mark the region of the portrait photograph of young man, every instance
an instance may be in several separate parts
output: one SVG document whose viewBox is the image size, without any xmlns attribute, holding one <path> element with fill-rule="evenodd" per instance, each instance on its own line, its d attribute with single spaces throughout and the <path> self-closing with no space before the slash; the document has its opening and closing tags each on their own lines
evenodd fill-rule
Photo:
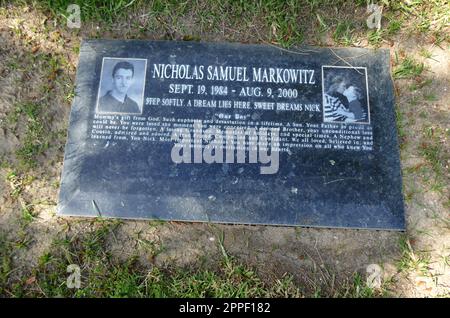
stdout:
<svg viewBox="0 0 450 318">
<path fill-rule="evenodd" d="M 127 114 L 141 114 L 143 105 L 143 97 L 145 85 L 146 59 L 118 58 L 112 58 L 106 57 L 103 58 L 96 111 L 98 113 Z"/>
</svg>

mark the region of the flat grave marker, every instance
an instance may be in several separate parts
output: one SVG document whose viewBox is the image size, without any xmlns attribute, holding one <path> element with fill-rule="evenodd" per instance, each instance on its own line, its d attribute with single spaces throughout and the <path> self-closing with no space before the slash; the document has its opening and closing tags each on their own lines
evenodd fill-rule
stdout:
<svg viewBox="0 0 450 318">
<path fill-rule="evenodd" d="M 81 45 L 74 100 L 72 105 L 58 207 L 58 215 L 230 223 L 401 230 L 405 229 L 400 163 L 388 50 L 348 49 L 305 47 L 289 50 L 263 45 L 226 44 L 193 42 L 119 40 L 84 40 Z"/>
</svg>

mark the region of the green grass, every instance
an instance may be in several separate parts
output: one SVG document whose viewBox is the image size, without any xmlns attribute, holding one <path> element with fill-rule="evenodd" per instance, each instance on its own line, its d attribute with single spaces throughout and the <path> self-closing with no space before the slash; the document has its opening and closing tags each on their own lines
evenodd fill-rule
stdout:
<svg viewBox="0 0 450 318">
<path fill-rule="evenodd" d="M 448 173 L 448 167 L 447 165 L 450 159 L 450 155 L 447 148 L 445 146 L 445 141 L 448 140 L 449 135 L 449 131 L 437 126 L 425 126 L 422 132 L 422 141 L 419 147 L 419 153 L 424 157 L 434 173 L 434 179 L 433 188 L 436 190 L 441 189 L 443 184 L 445 185 L 446 176 Z"/>
<path fill-rule="evenodd" d="M 202 268 L 175 268 L 171 267 L 161 268 L 154 267 L 149 271 L 137 262 L 137 256 L 132 256 L 121 262 L 111 255 L 107 247 L 107 240 L 113 233 L 119 224 L 115 221 L 100 221 L 93 224 L 94 230 L 80 237 L 62 237 L 54 241 L 50 249 L 42 254 L 39 260 L 39 264 L 27 277 L 34 277 L 32 285 L 21 279 L 14 281 L 8 280 L 11 266 L 10 258 L 5 254 L 11 251 L 2 245 L 0 250 L 4 264 L 0 271 L 1 295 L 13 294 L 30 297 L 55 297 L 59 296 L 72 297 L 263 297 L 301 297 L 300 291 L 294 284 L 291 276 L 286 276 L 269 285 L 262 282 L 254 270 L 247 266 L 239 263 L 227 254 L 215 270 Z M 81 269 L 81 278 L 82 284 L 80 289 L 71 289 L 66 286 L 67 273 L 66 269 L 69 264 L 78 264 Z"/>
<path fill-rule="evenodd" d="M 11 189 L 10 191 L 10 195 L 13 199 L 17 199 L 22 193 L 25 187 L 33 182 L 34 178 L 33 176 L 29 175 L 24 175 L 12 170 L 8 172 L 6 176 L 6 180 L 9 184 Z"/>
<path fill-rule="evenodd" d="M 423 88 L 432 84 L 432 79 L 424 79 L 420 77 L 419 76 L 416 80 L 409 88 L 411 91 L 415 91 Z"/>
<path fill-rule="evenodd" d="M 22 228 L 17 232 L 16 239 L 14 243 L 14 247 L 17 249 L 24 249 L 28 248 L 29 244 L 32 242 L 32 238 L 30 236 L 24 228 Z"/>
<path fill-rule="evenodd" d="M 21 147 L 16 151 L 16 155 L 22 167 L 27 168 L 32 168 L 36 166 L 37 162 L 37 158 L 47 150 L 49 146 L 49 142 L 45 137 L 46 131 L 44 122 L 41 116 L 42 112 L 42 104 L 31 102 L 23 102 L 17 104 L 12 114 L 9 115 L 9 121 L 17 126 L 18 124 L 22 124 L 25 128 L 25 133 Z M 18 120 L 22 117 L 23 119 L 23 123 Z"/>
<path fill-rule="evenodd" d="M 10 245 L 5 236 L 0 234 L 0 295 L 7 295 L 8 288 L 9 284 L 9 277 L 13 269 L 12 262 L 12 249 Z"/>
<path fill-rule="evenodd" d="M 444 28 L 448 21 L 448 2 L 444 0 L 385 1 L 384 24 L 380 31 L 367 30 L 363 16 L 354 16 L 355 9 L 364 10 L 367 1 L 321 0 L 288 1 L 276 0 L 245 1 L 241 0 L 186 1 L 98 0 L 59 0 L 29 1 L 16 1 L 19 13 L 23 4 L 30 4 L 49 19 L 38 34 L 45 40 L 55 30 L 64 29 L 67 4 L 80 3 L 85 35 L 101 37 L 106 30 L 114 36 L 124 37 L 128 29 L 130 37 L 202 40 L 203 34 L 214 40 L 219 34 L 222 40 L 260 42 L 289 47 L 326 35 L 331 36 L 336 45 L 350 46 L 365 37 L 372 46 L 379 46 L 383 40 L 395 35 L 401 37 L 418 33 L 428 37 L 428 41 L 438 45 L 448 38 Z M 16 275 L 17 264 L 13 264 L 15 252 L 26 253 L 33 239 L 27 226 L 35 220 L 33 205 L 26 201 L 17 215 L 21 226 L 10 241 L 0 237 L 0 296 L 50 297 L 55 296 L 91 297 L 257 297 L 264 296 L 287 297 L 309 296 L 326 297 L 377 297 L 385 295 L 384 287 L 379 291 L 367 287 L 362 273 L 354 273 L 344 282 L 337 283 L 334 275 L 330 273 L 322 285 L 318 283 L 309 290 L 304 286 L 300 286 L 288 275 L 269 283 L 262 279 L 257 270 L 228 255 L 219 239 L 222 259 L 211 267 L 143 267 L 136 254 L 122 261 L 110 252 L 108 242 L 120 223 L 102 220 L 89 224 L 89 232 L 81 234 L 60 233 L 50 248 L 42 253 L 37 266 L 20 275 Z M 67 84 L 72 79 L 62 77 L 70 73 L 65 55 L 55 52 L 47 54 L 38 52 L 30 63 L 18 57 L 11 58 L 6 65 L 13 72 L 29 73 L 31 65 L 42 66 L 39 73 L 43 80 L 38 92 L 40 101 L 20 100 L 8 115 L 6 122 L 22 133 L 19 137 L 21 145 L 16 154 L 22 167 L 35 168 L 39 158 L 48 148 L 51 140 L 64 138 L 49 130 L 46 112 L 49 100 L 58 95 L 68 103 L 72 102 L 74 95 L 73 87 L 59 84 Z M 444 177 L 447 173 L 448 154 L 442 141 L 448 134 L 441 129 L 426 127 L 420 136 L 421 140 L 414 151 L 425 159 L 424 163 L 404 170 L 423 177 L 428 189 L 442 192 L 447 183 Z M 403 149 L 408 134 L 422 103 L 435 101 L 436 95 L 421 93 L 406 99 L 412 102 L 401 110 L 397 109 L 397 125 Z M 401 62 L 397 57 L 393 75 L 395 79 L 412 79 L 411 90 L 417 90 L 431 84 L 431 79 L 423 79 L 424 65 L 409 56 L 402 56 Z M 401 243 L 402 257 L 397 264 L 402 272 L 417 271 L 427 274 L 429 263 L 428 253 L 414 251 L 406 239 Z M 11 194 L 14 200 L 27 193 L 25 189 L 32 180 L 20 167 L 12 166 L 2 157 L 9 172 L 6 181 L 11 187 Z M 136 250 L 145 251 L 148 260 L 165 249 L 161 243 L 144 239 L 138 235 L 134 238 Z M 69 264 L 80 264 L 82 276 L 82 288 L 78 290 L 66 288 L 67 268 Z M 28 43 L 23 19 L 11 28 L 16 40 Z M 79 45 L 70 42 L 65 50 L 79 53 Z M 418 52 L 424 59 L 433 58 L 427 50 Z M 404 194 L 411 200 L 417 190 L 413 189 Z M 5 8 L 0 7 L 0 14 L 5 16 L 11 13 Z M 163 223 L 150 221 L 149 227 L 158 227 Z M 62 37 L 51 40 L 59 45 L 66 38 Z M 95 31 L 88 29 L 91 25 L 100 27 Z M 145 15 L 145 19 L 134 19 L 138 15 Z M 127 25 L 129 15 L 133 17 L 132 23 Z M 423 117 L 429 113 L 422 111 L 418 115 Z M 56 189 L 59 184 L 54 180 L 53 184 Z M 124 29 L 116 32 L 118 25 Z M 0 0 L 1 7 L 7 2 Z"/>
<path fill-rule="evenodd" d="M 425 276 L 429 275 L 430 256 L 426 252 L 414 251 L 411 245 L 409 238 L 405 235 L 400 238 L 399 244 L 402 255 L 401 256 L 397 263 L 397 267 L 400 272 L 413 272 L 413 271 Z"/>
<path fill-rule="evenodd" d="M 104 0 L 90 0 L 86 1 L 80 0 L 45 0 L 39 1 L 39 5 L 47 10 L 55 16 L 60 17 L 62 21 L 68 16 L 67 9 L 68 5 L 72 4 L 76 4 L 80 6 L 81 18 L 84 21 L 93 20 L 104 21 L 112 23 L 114 20 L 127 13 L 127 9 L 132 9 L 135 1 L 127 0 L 118 0 L 114 1 Z"/>
<path fill-rule="evenodd" d="M 355 27 L 351 21 L 340 21 L 337 25 L 333 34 L 333 38 L 336 43 L 344 45 L 351 46 L 353 42 L 353 32 Z"/>
<path fill-rule="evenodd" d="M 33 222 L 36 216 L 33 210 L 33 206 L 31 205 L 27 205 L 22 208 L 22 220 L 24 224 L 24 225 L 28 225 L 29 223 Z"/>
<path fill-rule="evenodd" d="M 389 9 L 398 12 L 406 18 L 415 20 L 414 27 L 417 32 L 437 31 L 443 31 L 448 25 L 450 14 L 450 6 L 447 0 L 415 0 L 413 1 L 389 1 Z"/>
<path fill-rule="evenodd" d="M 16 173 L 12 171 L 6 176 L 6 180 L 10 183 L 11 190 L 10 193 L 11 197 L 16 198 L 19 196 L 23 189 L 23 187 L 22 180 L 18 177 Z"/>
<path fill-rule="evenodd" d="M 135 36 L 154 29 L 165 30 L 167 38 L 173 38 L 176 33 L 182 33 L 181 38 L 190 39 L 201 39 L 196 32 L 203 30 L 210 32 L 223 32 L 223 21 L 234 30 L 244 30 L 263 40 L 285 47 L 302 44 L 305 38 L 305 32 L 311 33 L 311 28 L 309 27 L 320 13 L 328 14 L 331 9 L 336 16 L 335 8 L 344 6 L 352 10 L 356 7 L 362 7 L 366 6 L 366 1 L 358 1 L 351 3 L 341 0 L 328 1 L 324 0 L 305 0 L 301 1 L 291 0 L 269 0 L 249 1 L 237 0 L 189 1 L 159 0 L 147 1 L 137 0 L 133 1 L 129 0 L 108 1 L 104 0 L 46 0 L 42 1 L 28 1 L 63 22 L 67 14 L 66 9 L 69 4 L 79 4 L 81 12 L 82 22 L 94 21 L 104 23 L 104 27 L 108 28 L 119 19 L 138 12 L 147 18 L 142 21 L 133 21 L 132 28 L 140 32 L 134 32 Z M 352 39 L 351 30 L 337 22 L 336 39 L 341 43 L 350 43 Z M 185 28 L 182 22 L 187 15 L 191 18 L 197 31 L 193 33 Z M 346 19 L 338 15 L 336 21 L 342 21 Z"/>
<path fill-rule="evenodd" d="M 443 171 L 443 166 L 445 163 L 442 159 L 442 149 L 440 145 L 435 143 L 423 142 L 420 146 L 420 152 L 431 165 L 433 169 L 436 174 L 441 175 Z"/>
<path fill-rule="evenodd" d="M 339 45 L 352 45 L 358 36 L 363 37 L 367 29 L 364 17 L 347 16 L 347 12 L 362 13 L 367 4 L 367 0 L 360 0 L 352 2 L 341 0 L 304 0 L 300 1 L 268 0 L 249 1 L 237 0 L 209 0 L 191 1 L 157 0 L 146 1 L 140 0 L 46 0 L 40 1 L 22 0 L 23 3 L 29 3 L 64 23 L 67 16 L 66 8 L 70 4 L 79 4 L 82 21 L 99 23 L 108 30 L 115 22 L 132 14 L 147 17 L 143 19 L 134 19 L 130 26 L 135 32 L 130 33 L 132 37 L 137 37 L 147 31 L 164 30 L 167 39 L 173 39 L 180 32 L 183 39 L 202 39 L 199 35 L 202 31 L 223 33 L 224 20 L 229 29 L 225 32 L 234 30 L 245 33 L 250 33 L 261 41 L 269 41 L 284 47 L 302 44 L 310 33 L 312 38 L 325 31 L 331 30 L 334 41 Z M 443 0 L 435 0 L 430 3 L 423 1 L 414 1 L 408 5 L 394 1 L 383 1 L 384 9 L 383 16 L 389 23 L 379 31 L 369 31 L 368 36 L 369 42 L 375 46 L 380 45 L 383 36 L 391 36 L 399 32 L 406 22 L 414 20 L 413 26 L 419 32 L 433 32 L 438 43 L 446 38 L 445 27 L 448 23 L 449 5 Z M 182 23 L 187 15 L 195 26 L 193 31 Z M 17 28 L 17 33 L 22 29 Z"/>
<path fill-rule="evenodd" d="M 195 24 L 204 30 L 221 32 L 223 20 L 237 30 L 256 23 L 263 23 L 261 32 L 265 38 L 269 34 L 268 38 L 283 46 L 287 46 L 303 43 L 305 33 L 315 33 L 311 28 L 312 22 L 320 15 L 322 22 L 316 27 L 319 31 L 326 25 L 334 30 L 333 37 L 338 44 L 352 44 L 354 31 L 358 31 L 362 35 L 365 31 L 365 18 L 347 17 L 344 12 L 354 12 L 358 8 L 364 9 L 367 4 L 367 0 L 360 0 L 351 2 L 342 0 L 304 0 L 300 1 L 290 0 L 262 0 L 254 1 L 232 0 L 209 0 L 191 1 L 157 0 L 146 1 L 140 0 L 118 0 L 114 1 L 104 0 L 22 0 L 17 3 L 28 3 L 43 10 L 63 23 L 67 16 L 66 10 L 69 4 L 79 4 L 81 11 L 82 22 L 105 22 L 108 26 L 132 13 L 139 13 L 146 16 L 145 22 L 133 24 L 133 28 L 143 31 L 159 28 L 166 29 L 168 35 L 175 30 L 180 31 L 186 36 L 195 38 L 198 34 L 191 34 L 187 29 L 185 33 L 180 22 L 186 16 L 191 16 Z M 436 34 L 436 41 L 441 41 L 446 38 L 445 29 L 449 22 L 450 9 L 447 0 L 421 1 L 417 0 L 409 3 L 401 1 L 383 1 L 384 8 L 383 17 L 388 20 L 387 27 L 379 33 L 384 32 L 389 36 L 399 33 L 405 22 L 414 20 L 413 27 L 418 32 L 432 32 Z M 370 32 L 371 42 L 378 43 L 380 34 Z M 329 15 L 336 21 L 332 23 L 324 21 Z M 246 31 L 254 33 L 253 28 Z M 348 20 L 353 20 L 355 25 Z M 21 32 L 19 27 L 16 32 Z"/>
<path fill-rule="evenodd" d="M 414 145 L 417 156 L 422 156 L 424 160 L 420 163 L 404 169 L 404 175 L 413 175 L 419 178 L 421 183 L 427 191 L 432 191 L 441 195 L 444 202 L 447 200 L 445 196 L 448 183 L 448 171 L 449 173 L 448 163 L 450 159 L 450 155 L 448 150 L 445 146 L 449 136 L 449 131 L 438 125 L 424 125 L 421 132 L 415 136 L 419 138 L 419 143 Z M 398 117 L 397 127 L 399 128 L 399 132 L 400 140 L 406 139 L 404 127 L 411 124 L 406 122 Z M 405 199 L 409 199 L 418 191 L 407 191 Z M 419 116 L 427 120 L 427 113 L 421 112 Z"/>
<path fill-rule="evenodd" d="M 361 274 L 357 273 L 358 274 L 354 275 L 353 282 L 353 287 L 352 292 L 349 297 L 356 298 L 370 298 L 375 296 L 376 295 L 376 291 L 372 288 L 368 286 L 367 285 L 365 280 Z"/>
<path fill-rule="evenodd" d="M 398 19 L 398 18 L 393 17 L 389 22 L 387 29 L 387 34 L 390 36 L 397 34 L 401 29 L 403 24 L 403 21 Z"/>
<path fill-rule="evenodd" d="M 432 58 L 432 53 L 428 50 L 426 48 L 422 48 L 419 52 L 419 54 L 423 57 L 428 59 Z"/>
<path fill-rule="evenodd" d="M 423 97 L 424 97 L 425 101 L 430 102 L 437 101 L 438 99 L 438 98 L 435 93 L 431 92 L 429 93 L 425 93 Z"/>
<path fill-rule="evenodd" d="M 380 46 L 383 39 L 384 32 L 383 31 L 383 30 L 373 30 L 368 32 L 368 40 L 371 45 L 376 46 Z"/>
<path fill-rule="evenodd" d="M 366 279 L 363 274 L 357 272 L 350 276 L 348 280 L 341 282 L 339 286 L 328 286 L 320 287 L 315 290 L 310 297 L 319 298 L 323 297 L 344 298 L 372 298 L 391 297 L 392 294 L 390 290 L 392 281 L 382 281 L 380 288 L 374 288 L 367 285 Z M 330 294 L 330 290 L 332 291 Z"/>
<path fill-rule="evenodd" d="M 250 266 L 241 263 L 227 253 L 223 245 L 223 237 L 218 239 L 218 247 L 222 255 L 221 259 L 215 266 L 185 267 L 164 266 L 148 268 L 139 263 L 137 254 L 120 261 L 112 255 L 108 248 L 108 240 L 113 236 L 121 222 L 100 219 L 91 224 L 91 231 L 82 235 L 62 235 L 53 242 L 50 248 L 41 255 L 37 266 L 27 273 L 22 273 L 19 277 L 11 275 L 12 261 L 12 248 L 5 244 L 5 240 L 0 241 L 0 251 L 3 263 L 0 269 L 0 295 L 19 297 L 177 297 L 185 298 L 201 297 L 216 297 L 237 298 L 246 297 L 301 297 L 308 295 L 303 288 L 297 286 L 292 276 L 287 274 L 270 282 L 262 280 L 256 270 Z M 311 294 L 317 297 L 331 296 L 336 297 L 375 297 L 384 296 L 386 291 L 375 290 L 367 286 L 364 277 L 356 272 L 350 279 L 338 286 L 337 281 L 332 293 L 319 287 Z M 71 264 L 79 265 L 81 272 L 81 289 L 69 289 L 66 283 L 68 275 L 67 268 Z"/>
<path fill-rule="evenodd" d="M 393 75 L 394 79 L 400 79 L 417 77 L 417 76 L 421 75 L 424 70 L 424 64 L 422 63 L 417 62 L 417 61 L 410 57 L 405 57 L 398 65 L 395 69 L 394 68 Z M 396 61 L 398 64 L 398 57 L 396 57 Z"/>
</svg>

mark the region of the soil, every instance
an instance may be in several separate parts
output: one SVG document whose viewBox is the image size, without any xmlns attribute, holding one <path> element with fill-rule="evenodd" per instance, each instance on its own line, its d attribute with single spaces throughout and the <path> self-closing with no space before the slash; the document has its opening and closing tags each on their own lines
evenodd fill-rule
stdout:
<svg viewBox="0 0 450 318">
<path fill-rule="evenodd" d="M 420 153 L 424 127 L 442 128 L 448 137 L 450 88 L 450 51 L 447 44 L 433 45 L 429 38 L 421 36 L 406 38 L 400 35 L 393 40 L 382 44 L 392 51 L 392 63 L 395 64 L 395 52 L 404 52 L 423 62 L 427 68 L 419 80 L 431 79 L 431 83 L 414 91 L 409 88 L 417 79 L 395 80 L 397 110 L 403 114 L 405 135 L 402 144 L 401 153 L 406 203 L 407 234 L 388 231 L 302 228 L 260 226 L 203 224 L 172 222 L 156 224 L 146 221 L 122 221 L 108 241 L 109 249 L 121 260 L 138 251 L 143 266 L 203 266 L 216 263 L 222 256 L 218 243 L 223 234 L 225 250 L 241 262 L 254 266 L 264 279 L 270 281 L 290 273 L 301 286 L 313 290 L 320 286 L 329 290 L 330 294 L 340 281 L 359 271 L 365 276 L 368 264 L 379 264 L 383 269 L 385 279 L 393 282 L 390 288 L 396 296 L 429 297 L 448 294 L 450 285 L 450 238 L 448 196 L 448 160 L 443 174 L 444 190 L 436 191 L 432 189 L 432 178 L 425 178 L 420 168 L 429 164 Z M 11 12 L 0 16 L 0 155 L 4 163 L 0 169 L 0 232 L 15 242 L 24 230 L 30 242 L 26 248 L 16 250 L 14 254 L 15 275 L 25 273 L 38 263 L 39 257 L 49 249 L 54 238 L 63 233 L 78 235 L 91 229 L 95 220 L 56 217 L 55 213 L 70 107 L 70 94 L 73 87 L 78 58 L 77 49 L 82 37 L 123 38 L 131 37 L 133 33 L 126 25 L 116 24 L 106 32 L 101 32 L 94 24 L 87 24 L 79 31 L 53 25 L 42 12 L 30 9 L 26 12 Z M 17 169 L 19 162 L 16 152 L 24 142 L 27 120 L 22 116 L 15 125 L 7 122 L 18 104 L 26 101 L 42 103 L 45 129 L 52 133 L 49 148 L 38 156 L 36 167 L 26 170 Z M 430 258 L 425 271 L 412 268 L 402 272 L 398 265 L 405 252 L 399 245 L 399 240 L 406 237 L 409 241 L 412 249 L 408 255 L 425 255 Z M 261 42 L 241 29 L 231 34 L 225 27 L 223 34 L 199 32 L 201 40 Z M 36 218 L 24 229 L 21 224 L 23 208 L 32 205 Z M 65 60 L 54 75 L 49 69 L 48 57 L 56 56 Z M 143 239 L 160 247 L 156 256 L 151 255 L 138 243 Z M 139 38 L 162 39 L 167 36 L 163 30 L 141 34 Z M 431 52 L 432 58 L 423 58 L 419 53 L 424 48 Z M 187 16 L 187 21 L 178 22 L 190 31 L 193 27 Z M 421 97 L 434 93 L 434 98 L 428 102 Z M 448 139 L 439 144 L 448 151 Z M 11 194 L 18 188 L 22 189 L 18 197 Z M 10 176 L 12 171 L 17 172 L 17 179 Z M 420 99 L 415 104 L 411 102 L 415 97 Z M 181 36 L 175 29 L 175 38 Z M 417 116 L 421 110 L 426 116 Z"/>
</svg>

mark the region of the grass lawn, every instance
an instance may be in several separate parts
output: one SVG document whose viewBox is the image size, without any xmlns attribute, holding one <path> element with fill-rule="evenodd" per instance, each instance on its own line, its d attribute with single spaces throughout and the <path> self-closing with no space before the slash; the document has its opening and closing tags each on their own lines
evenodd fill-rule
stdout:
<svg viewBox="0 0 450 318">
<path fill-rule="evenodd" d="M 450 297 L 450 151 L 449 147 L 450 99 L 450 3 L 444 0 L 374 1 L 383 7 L 380 30 L 367 28 L 367 1 L 319 0 L 270 0 L 248 1 L 240 0 L 152 1 L 130 0 L 76 0 L 8 1 L 0 0 L 0 297 L 369 297 Z M 392 75 L 395 85 L 397 125 L 400 143 L 407 225 L 407 233 L 392 232 L 179 223 L 175 222 L 124 221 L 97 219 L 57 218 L 55 213 L 70 107 L 74 94 L 74 82 L 81 38 L 104 38 L 259 43 L 288 49 L 301 45 L 390 48 Z M 371 264 L 378 264 L 382 271 L 382 286 L 374 289 L 366 284 L 366 267 Z M 81 11 L 81 28 L 67 28 L 68 4 L 79 4 Z M 81 288 L 67 288 L 67 267 L 72 264 L 79 266 L 81 277 Z"/>
</svg>

